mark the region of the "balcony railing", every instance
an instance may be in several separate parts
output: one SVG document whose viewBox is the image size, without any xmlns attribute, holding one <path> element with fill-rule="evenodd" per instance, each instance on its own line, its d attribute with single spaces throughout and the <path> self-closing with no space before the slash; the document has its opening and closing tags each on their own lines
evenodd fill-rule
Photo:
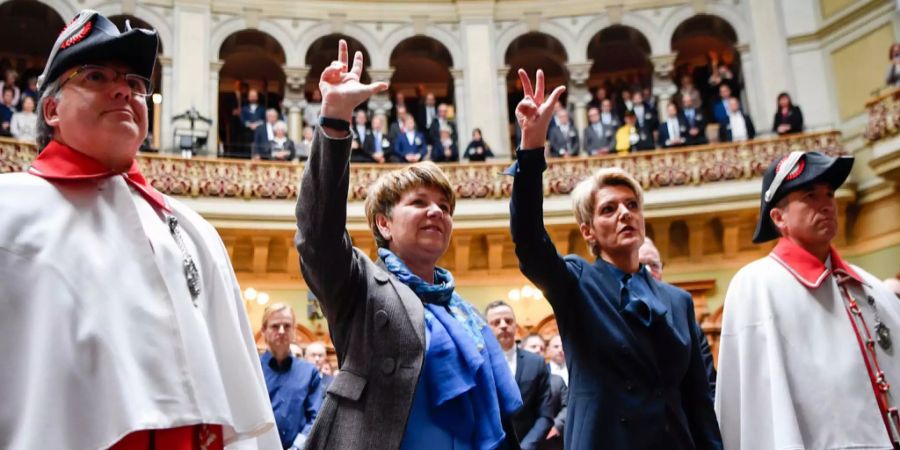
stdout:
<svg viewBox="0 0 900 450">
<path fill-rule="evenodd" d="M 696 185 L 760 177 L 772 159 L 794 150 L 817 150 L 831 155 L 844 154 L 841 136 L 838 131 L 823 131 L 738 143 L 723 143 L 667 150 L 650 151 L 627 154 L 550 160 L 545 178 L 545 195 L 564 195 L 569 193 L 577 183 L 599 168 L 617 166 L 634 175 L 646 189 L 684 185 Z M 292 163 L 203 158 L 184 159 L 176 156 L 141 154 L 138 159 L 142 172 L 155 188 L 168 195 L 202 197 L 225 197 L 255 199 L 291 199 L 297 196 L 303 164 Z M 510 164 L 505 162 L 445 164 L 441 166 L 451 181 L 459 198 L 465 199 L 510 197 L 513 178 L 501 174 Z M 25 170 L 36 155 L 36 146 L 7 139 L 0 138 L 0 173 Z M 395 169 L 396 165 L 354 164 L 350 167 L 350 201 L 364 199 L 368 188 L 382 173 Z"/>
<path fill-rule="evenodd" d="M 865 133 L 865 138 L 870 142 L 879 140 L 896 135 L 900 129 L 900 88 L 893 88 L 884 93 L 873 98 L 866 102 L 866 106 L 868 113 L 868 122 Z"/>
</svg>

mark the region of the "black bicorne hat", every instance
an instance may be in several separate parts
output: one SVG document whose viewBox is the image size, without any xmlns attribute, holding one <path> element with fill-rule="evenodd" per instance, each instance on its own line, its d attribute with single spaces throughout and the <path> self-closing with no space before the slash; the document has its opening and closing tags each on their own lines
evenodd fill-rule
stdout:
<svg viewBox="0 0 900 450">
<path fill-rule="evenodd" d="M 815 182 L 825 182 L 833 189 L 837 190 L 844 182 L 849 175 L 855 159 L 850 156 L 831 157 L 818 152 L 809 152 L 795 151 L 786 156 L 773 161 L 767 169 L 763 177 L 760 213 L 756 229 L 752 239 L 754 243 L 763 243 L 779 237 L 780 233 L 772 221 L 769 213 L 774 206 L 789 193 Z"/>
<path fill-rule="evenodd" d="M 150 79 L 156 62 L 159 39 L 156 31 L 137 28 L 133 29 L 127 24 L 125 32 L 121 32 L 108 18 L 93 10 L 83 10 L 63 29 L 52 48 L 43 72 L 38 79 L 38 90 L 43 92 L 47 85 L 71 68 L 82 64 L 115 61 L 127 65 L 133 73 Z"/>
</svg>

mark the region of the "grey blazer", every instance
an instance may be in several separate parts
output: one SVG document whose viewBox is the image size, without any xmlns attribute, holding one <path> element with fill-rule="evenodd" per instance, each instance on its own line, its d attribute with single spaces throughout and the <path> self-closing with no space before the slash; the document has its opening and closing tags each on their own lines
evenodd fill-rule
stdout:
<svg viewBox="0 0 900 450">
<path fill-rule="evenodd" d="M 601 134 L 599 137 L 591 124 L 583 129 L 583 142 L 582 149 L 589 155 L 597 154 L 599 149 L 603 148 L 607 148 L 608 151 L 615 151 L 613 146 L 616 129 L 615 127 L 603 125 L 601 121 L 600 125 L 601 129 Z"/>
<path fill-rule="evenodd" d="M 302 179 L 296 213 L 298 230 L 295 243 L 300 255 L 302 273 L 311 290 L 320 301 L 338 357 L 340 371 L 326 391 L 326 397 L 308 437 L 306 449 L 336 449 L 340 450 L 369 449 L 399 449 L 403 438 L 417 383 L 423 365 L 425 349 L 424 306 L 414 292 L 359 250 L 353 247 L 346 229 L 346 210 L 349 181 L 349 159 L 351 139 L 330 139 L 318 128 Z M 508 442 L 515 442 L 515 435 L 508 431 Z"/>
</svg>

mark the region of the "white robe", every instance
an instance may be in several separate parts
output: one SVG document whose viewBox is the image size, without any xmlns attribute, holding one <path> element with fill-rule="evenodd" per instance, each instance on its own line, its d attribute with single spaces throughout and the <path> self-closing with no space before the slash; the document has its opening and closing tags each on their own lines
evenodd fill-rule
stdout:
<svg viewBox="0 0 900 450">
<path fill-rule="evenodd" d="M 227 448 L 280 448 L 265 384 L 239 288 L 226 251 L 215 229 L 197 214 L 171 198 L 167 199 L 180 223 L 184 242 L 200 270 L 201 292 L 194 307 L 182 268 L 182 254 L 158 212 L 118 175 L 93 181 L 51 182 L 34 175 L 19 173 L 0 176 L 0 358 L 0 448 L 93 450 L 111 446 L 132 431 L 202 423 L 222 425 Z"/>
<path fill-rule="evenodd" d="M 799 449 L 892 449 L 857 340 L 837 284 L 829 269 L 823 271 L 821 284 L 816 288 L 805 287 L 789 269 L 770 255 L 743 267 L 733 278 L 726 295 L 718 363 L 718 374 L 715 404 L 725 449 L 774 450 Z M 852 284 L 850 293 L 859 303 L 870 332 L 875 323 L 873 311 L 866 301 L 868 295 L 874 296 L 880 318 L 894 333 L 893 349 L 888 353 L 876 344 L 878 360 L 888 379 L 900 390 L 900 360 L 897 356 L 900 332 L 900 302 L 873 276 L 856 267 L 851 266 L 867 285 Z"/>
</svg>

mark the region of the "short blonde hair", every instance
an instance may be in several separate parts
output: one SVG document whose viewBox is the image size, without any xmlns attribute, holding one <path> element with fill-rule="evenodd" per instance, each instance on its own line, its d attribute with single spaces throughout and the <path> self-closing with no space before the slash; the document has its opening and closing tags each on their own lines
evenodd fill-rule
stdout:
<svg viewBox="0 0 900 450">
<path fill-rule="evenodd" d="M 296 323 L 296 317 L 292 307 L 284 303 L 272 303 L 265 308 L 262 319 L 262 330 L 265 330 L 267 327 L 268 321 L 272 315 L 279 312 L 284 310 L 288 310 L 291 315 L 292 325 Z"/>
<path fill-rule="evenodd" d="M 432 162 L 425 161 L 383 174 L 378 180 L 369 187 L 365 204 L 366 215 L 369 226 L 373 233 L 377 246 L 381 248 L 386 248 L 389 242 L 381 234 L 376 224 L 376 217 L 380 214 L 390 219 L 393 208 L 405 193 L 421 186 L 435 188 L 446 196 L 450 204 L 450 211 L 451 217 L 455 209 L 455 194 L 449 180 L 440 168 Z"/>
<path fill-rule="evenodd" d="M 635 194 L 640 208 L 643 209 L 643 191 L 636 179 L 620 168 L 616 167 L 600 168 L 589 177 L 583 180 L 576 186 L 571 195 L 575 217 L 578 225 L 591 225 L 596 205 L 596 194 L 601 188 L 609 186 L 624 186 L 630 188 Z M 598 256 L 597 250 L 589 244 L 589 250 L 593 256 Z"/>
</svg>

